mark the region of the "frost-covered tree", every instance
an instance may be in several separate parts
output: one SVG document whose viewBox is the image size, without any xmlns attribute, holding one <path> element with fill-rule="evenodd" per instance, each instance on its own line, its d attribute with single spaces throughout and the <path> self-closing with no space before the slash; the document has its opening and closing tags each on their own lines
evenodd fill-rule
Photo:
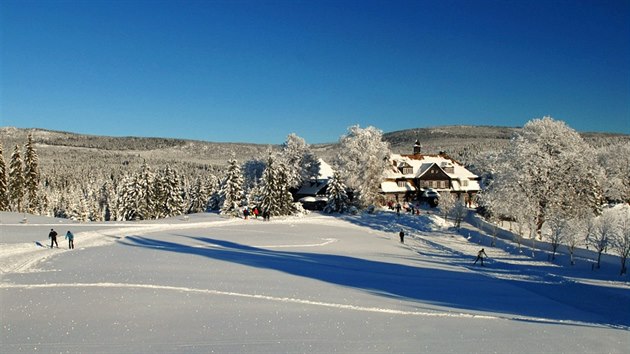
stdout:
<svg viewBox="0 0 630 354">
<path fill-rule="evenodd" d="M 563 212 L 559 211 L 551 210 L 549 213 L 546 224 L 548 229 L 546 236 L 550 243 L 552 247 L 552 255 L 551 259 L 555 261 L 555 255 L 559 247 L 564 241 L 567 231 L 569 227 L 569 220 Z"/>
<path fill-rule="evenodd" d="M 137 191 L 138 203 L 138 215 L 141 220 L 146 220 L 158 218 L 158 205 L 154 187 L 155 179 L 155 175 L 147 164 L 143 163 L 140 173 L 135 179 Z"/>
<path fill-rule="evenodd" d="M 236 216 L 239 216 L 241 212 L 240 209 L 245 198 L 243 188 L 244 181 L 242 175 L 241 168 L 238 164 L 237 160 L 231 158 L 228 162 L 228 168 L 226 177 L 222 186 L 221 194 L 223 197 L 223 203 L 221 207 L 221 214 Z"/>
<path fill-rule="evenodd" d="M 25 148 L 24 170 L 26 211 L 30 213 L 35 213 L 39 207 L 39 186 L 40 182 L 39 159 L 34 144 L 32 134 L 28 134 L 27 141 Z"/>
<path fill-rule="evenodd" d="M 389 145 L 382 140 L 382 132 L 374 127 L 361 128 L 357 125 L 348 128 L 348 133 L 340 138 L 340 152 L 336 160 L 337 168 L 340 172 L 342 178 L 350 189 L 354 191 L 354 195 L 360 207 L 366 207 L 377 204 L 380 198 L 380 186 L 384 172 L 388 165 L 388 158 L 390 154 Z"/>
<path fill-rule="evenodd" d="M 562 231 L 564 232 L 563 239 L 569 251 L 570 257 L 570 264 L 575 265 L 574 253 L 578 246 L 581 245 L 585 237 L 584 236 L 586 233 L 586 224 L 582 218 L 575 218 L 567 221 L 567 227 Z"/>
<path fill-rule="evenodd" d="M 137 176 L 131 174 L 124 177 L 119 185 L 117 195 L 116 210 L 115 214 L 117 220 L 121 221 L 126 220 L 135 220 L 140 219 L 138 203 L 139 205 L 140 194 L 137 183 Z"/>
<path fill-rule="evenodd" d="M 259 189 L 259 194 L 258 199 L 260 203 L 260 207 L 263 212 L 266 211 L 272 216 L 290 215 L 295 213 L 296 211 L 291 194 L 289 191 L 289 178 L 286 166 L 270 153 L 266 162 L 266 167 L 261 178 Z"/>
<path fill-rule="evenodd" d="M 304 181 L 316 179 L 319 168 L 319 161 L 311 151 L 310 146 L 306 143 L 304 139 L 291 132 L 287 137 L 287 141 L 282 145 L 281 158 L 287 169 L 288 181 L 290 188 L 298 188 Z"/>
<path fill-rule="evenodd" d="M 187 214 L 205 212 L 208 208 L 208 204 L 210 195 L 209 194 L 206 185 L 202 179 L 202 178 L 198 176 L 193 184 L 189 193 L 189 204 L 187 210 Z"/>
<path fill-rule="evenodd" d="M 507 208 L 506 206 L 513 205 L 512 200 L 516 194 L 524 194 L 523 199 L 532 204 L 535 209 L 536 219 L 535 231 L 541 237 L 541 230 L 553 210 L 560 211 L 568 218 L 583 214 L 584 209 L 596 214 L 602 204 L 602 189 L 598 182 L 601 178 L 601 170 L 595 162 L 590 148 L 577 133 L 563 122 L 546 117 L 541 119 L 535 119 L 527 123 L 519 134 L 513 138 L 508 147 L 499 157 L 500 161 L 494 178 L 506 193 L 497 193 L 495 202 L 502 204 L 499 208 L 505 216 L 511 216 L 515 207 Z"/>
<path fill-rule="evenodd" d="M 621 202 L 630 203 L 630 178 L 627 177 L 630 176 L 630 141 L 601 148 L 598 154 L 598 161 L 605 171 L 606 177 L 603 182 L 604 195 L 607 200 L 611 202 Z"/>
<path fill-rule="evenodd" d="M 329 213 L 345 213 L 350 210 L 351 204 L 346 191 L 347 188 L 341 179 L 340 174 L 335 171 L 333 176 L 328 185 L 327 190 L 327 194 L 328 200 L 327 204 L 324 209 L 324 212 Z"/>
<path fill-rule="evenodd" d="M 3 154 L 3 147 L 0 143 L 0 211 L 9 211 L 9 199 L 7 177 L 7 173 L 6 166 Z"/>
<path fill-rule="evenodd" d="M 614 209 L 617 215 L 617 225 L 613 239 L 611 241 L 611 247 L 616 254 L 620 256 L 621 265 L 620 274 L 622 275 L 627 273 L 627 260 L 630 253 L 630 207 L 627 203 Z"/>
<path fill-rule="evenodd" d="M 449 215 L 454 207 L 456 206 L 457 201 L 454 195 L 453 194 L 446 191 L 440 195 L 439 202 L 439 207 L 441 212 L 444 217 L 445 220 L 447 220 Z"/>
<path fill-rule="evenodd" d="M 461 228 L 461 223 L 467 215 L 468 211 L 464 200 L 460 198 L 460 200 L 456 201 L 454 208 L 451 211 L 451 215 L 453 216 L 453 220 L 457 229 Z"/>
<path fill-rule="evenodd" d="M 20 147 L 16 145 L 12 154 L 9 169 L 9 180 L 8 184 L 9 194 L 9 201 L 11 206 L 11 210 L 19 212 L 23 212 L 23 201 L 25 193 L 25 180 L 23 172 L 23 163 L 20 152 Z"/>
<path fill-rule="evenodd" d="M 601 215 L 594 218 L 588 235 L 586 240 L 587 244 L 595 248 L 597 255 L 597 268 L 600 268 L 601 264 L 601 255 L 610 245 L 612 239 L 614 238 L 617 225 L 617 221 L 615 213 L 610 209 L 605 209 Z"/>
<path fill-rule="evenodd" d="M 184 194 L 182 182 L 176 170 L 172 169 L 170 166 L 166 166 L 166 168 L 158 173 L 155 179 L 154 188 L 154 193 L 156 201 L 155 206 L 156 218 L 164 218 L 183 214 L 184 204 Z"/>
<path fill-rule="evenodd" d="M 118 190 L 117 197 L 117 210 L 116 214 L 118 220 L 146 220 L 158 217 L 157 216 L 156 208 L 157 202 L 154 185 L 155 181 L 155 176 L 148 165 L 145 162 L 138 173 L 131 174 L 123 178 Z"/>
</svg>

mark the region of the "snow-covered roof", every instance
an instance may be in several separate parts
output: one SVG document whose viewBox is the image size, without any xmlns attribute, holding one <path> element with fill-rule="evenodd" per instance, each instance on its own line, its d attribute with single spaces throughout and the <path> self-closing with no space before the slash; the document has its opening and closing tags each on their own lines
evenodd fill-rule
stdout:
<svg viewBox="0 0 630 354">
<path fill-rule="evenodd" d="M 334 171 L 331 166 L 322 159 L 321 158 L 318 160 L 320 165 L 319 170 L 318 179 L 330 179 L 334 176 Z"/>
<path fill-rule="evenodd" d="M 389 161 L 396 162 L 396 165 L 407 164 L 413 167 L 413 173 L 409 174 L 403 174 L 399 169 L 392 166 L 393 168 L 387 171 L 388 178 L 390 174 L 394 178 L 398 177 L 411 178 L 416 178 L 421 176 L 430 168 L 435 164 L 441 168 L 451 179 L 476 179 L 478 176 L 469 171 L 462 165 L 458 162 L 443 155 L 406 155 L 392 154 Z M 453 167 L 453 172 L 449 171 L 448 167 Z"/>
<path fill-rule="evenodd" d="M 326 187 L 329 181 L 334 176 L 334 171 L 330 165 L 320 158 L 319 161 L 319 170 L 318 174 L 317 181 L 305 181 L 300 188 L 297 193 L 297 195 L 310 196 L 315 196 L 322 191 L 322 189 Z"/>
<path fill-rule="evenodd" d="M 397 182 L 390 181 L 386 181 L 381 183 L 381 190 L 386 193 L 399 193 L 411 191 L 415 191 L 416 189 L 409 182 L 405 182 L 404 186 L 399 186 Z"/>
<path fill-rule="evenodd" d="M 300 188 L 297 193 L 297 195 L 314 196 L 318 194 L 323 188 L 327 186 L 328 182 L 327 178 L 324 180 L 312 181 L 308 181 L 304 182 Z"/>
</svg>

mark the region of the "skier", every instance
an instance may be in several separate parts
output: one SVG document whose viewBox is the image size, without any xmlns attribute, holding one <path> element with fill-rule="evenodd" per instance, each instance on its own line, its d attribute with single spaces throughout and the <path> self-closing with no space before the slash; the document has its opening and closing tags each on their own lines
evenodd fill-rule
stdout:
<svg viewBox="0 0 630 354">
<path fill-rule="evenodd" d="M 253 210 L 253 213 L 256 219 L 257 219 L 260 212 L 259 211 L 258 207 L 256 205 Z"/>
<path fill-rule="evenodd" d="M 74 244 L 73 242 L 74 236 L 72 232 L 68 230 L 65 236 L 66 239 L 68 239 L 69 245 L 69 249 L 74 249 Z"/>
<path fill-rule="evenodd" d="M 477 257 L 473 264 L 475 264 L 480 260 L 481 262 L 481 266 L 484 266 L 484 258 L 487 258 L 487 254 L 485 252 L 483 247 L 479 252 L 478 251 Z"/>
<path fill-rule="evenodd" d="M 405 234 L 402 228 L 399 233 L 400 241 L 402 243 L 404 243 L 404 238 Z"/>
<path fill-rule="evenodd" d="M 57 232 L 53 229 L 52 228 L 49 234 L 49 238 L 51 239 L 51 244 L 50 248 L 53 248 L 53 244 L 54 246 L 55 244 L 58 249 L 57 236 L 58 235 Z"/>
<path fill-rule="evenodd" d="M 248 208 L 246 207 L 243 211 L 244 219 L 247 220 L 250 213 Z"/>
</svg>

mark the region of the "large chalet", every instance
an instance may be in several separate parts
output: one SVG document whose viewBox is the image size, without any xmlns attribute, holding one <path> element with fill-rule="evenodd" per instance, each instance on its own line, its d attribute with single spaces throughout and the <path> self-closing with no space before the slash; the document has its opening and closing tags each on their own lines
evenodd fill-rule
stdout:
<svg viewBox="0 0 630 354">
<path fill-rule="evenodd" d="M 467 204 L 472 203 L 473 197 L 480 191 L 479 177 L 468 170 L 460 163 L 443 153 L 435 155 L 422 154 L 420 142 L 416 141 L 412 155 L 391 154 L 390 159 L 390 164 L 384 175 L 384 180 L 381 184 L 381 190 L 386 200 L 399 202 L 419 200 L 428 191 L 436 191 L 441 194 L 448 193 L 455 194 L 458 199 L 462 197 Z"/>
</svg>

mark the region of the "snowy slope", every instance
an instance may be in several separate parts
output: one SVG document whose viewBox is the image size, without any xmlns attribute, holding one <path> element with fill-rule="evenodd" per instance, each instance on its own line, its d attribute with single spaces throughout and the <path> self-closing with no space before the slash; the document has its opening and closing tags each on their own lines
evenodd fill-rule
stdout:
<svg viewBox="0 0 630 354">
<path fill-rule="evenodd" d="M 580 263 L 573 268 L 548 262 L 527 252 L 520 253 L 511 243 L 500 241 L 497 247 L 489 247 L 488 237 L 468 224 L 460 233 L 447 228 L 448 224 L 434 215 L 411 216 L 384 213 L 336 218 L 318 215 L 269 221 L 224 219 L 214 214 L 193 215 L 189 220 L 177 218 L 146 223 L 74 225 L 77 250 L 55 249 L 36 248 L 32 240 L 21 242 L 19 235 L 48 228 L 49 223 L 22 225 L 3 214 L 0 288 L 3 352 L 169 352 L 325 353 L 544 352 L 626 352 L 630 345 L 630 287 L 626 278 L 616 277 L 617 265 L 607 264 L 597 273 Z M 490 258 L 486 267 L 471 265 L 478 248 L 484 247 Z M 399 244 L 397 233 L 403 227 L 409 234 L 405 244 Z"/>
</svg>

